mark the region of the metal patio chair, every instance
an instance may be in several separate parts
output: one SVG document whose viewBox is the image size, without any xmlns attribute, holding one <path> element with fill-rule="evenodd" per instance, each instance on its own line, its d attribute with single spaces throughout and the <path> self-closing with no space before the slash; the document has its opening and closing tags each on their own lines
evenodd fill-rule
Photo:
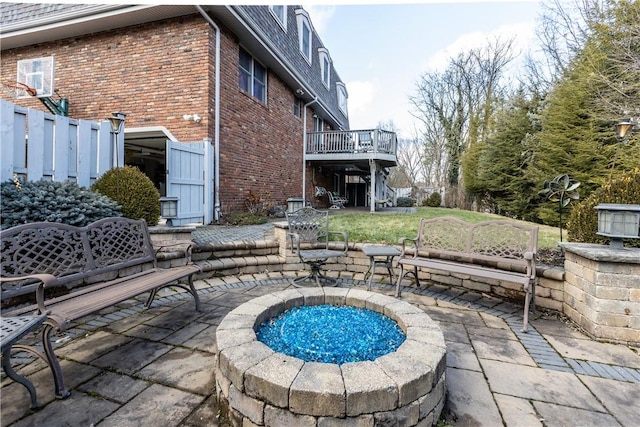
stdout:
<svg viewBox="0 0 640 427">
<path fill-rule="evenodd" d="M 330 208 L 328 209 L 343 209 L 345 208 L 345 204 L 348 200 L 344 197 L 342 197 L 332 192 L 328 191 L 325 193 L 327 193 L 329 200 L 330 204 Z"/>
<path fill-rule="evenodd" d="M 304 286 L 303 282 L 314 282 L 318 287 L 322 286 L 321 282 L 325 282 L 332 286 L 337 285 L 337 280 L 322 274 L 322 268 L 330 258 L 338 258 L 346 255 L 348 248 L 348 238 L 346 232 L 340 231 L 329 231 L 329 212 L 317 210 L 311 207 L 306 207 L 286 214 L 289 228 L 287 236 L 291 246 L 291 251 L 297 255 L 303 263 L 310 266 L 311 270 L 309 275 L 294 279 L 293 284 L 297 286 Z M 340 239 L 330 239 L 336 236 Z"/>
</svg>

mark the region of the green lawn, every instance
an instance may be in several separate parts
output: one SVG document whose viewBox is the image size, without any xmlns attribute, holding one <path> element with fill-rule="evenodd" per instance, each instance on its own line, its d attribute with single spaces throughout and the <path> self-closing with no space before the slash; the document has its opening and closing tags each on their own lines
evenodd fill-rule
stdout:
<svg viewBox="0 0 640 427">
<path fill-rule="evenodd" d="M 538 248 L 557 248 L 560 236 L 559 228 L 519 221 L 493 214 L 487 214 L 457 209 L 418 207 L 416 213 L 408 214 L 332 211 L 330 218 L 330 229 L 337 231 L 346 231 L 350 242 L 359 242 L 397 244 L 399 237 L 416 237 L 420 218 L 432 218 L 446 216 L 454 217 L 468 222 L 475 223 L 487 220 L 504 219 L 531 225 L 537 225 L 539 229 Z M 566 242 L 566 232 L 563 238 Z"/>
</svg>

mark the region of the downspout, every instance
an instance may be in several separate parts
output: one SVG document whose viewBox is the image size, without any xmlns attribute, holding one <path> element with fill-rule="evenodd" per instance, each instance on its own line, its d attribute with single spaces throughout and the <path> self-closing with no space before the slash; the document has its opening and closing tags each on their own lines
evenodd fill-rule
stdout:
<svg viewBox="0 0 640 427">
<path fill-rule="evenodd" d="M 220 181 L 219 166 L 220 150 L 219 146 L 220 140 L 220 29 L 209 15 L 199 5 L 195 5 L 196 9 L 213 28 L 216 32 L 215 49 L 215 75 L 214 92 L 215 90 L 214 125 L 214 220 L 219 221 L 221 215 L 220 196 Z"/>
<path fill-rule="evenodd" d="M 316 95 L 314 99 L 304 105 L 303 110 L 303 153 L 302 157 L 303 161 L 302 170 L 302 195 L 303 207 L 306 207 L 306 157 L 307 135 L 307 107 L 316 102 L 317 102 L 318 98 Z"/>
</svg>

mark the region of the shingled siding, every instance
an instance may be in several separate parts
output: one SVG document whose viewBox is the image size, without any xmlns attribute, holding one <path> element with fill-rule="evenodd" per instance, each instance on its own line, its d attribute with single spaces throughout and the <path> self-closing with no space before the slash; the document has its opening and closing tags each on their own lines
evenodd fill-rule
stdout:
<svg viewBox="0 0 640 427">
<path fill-rule="evenodd" d="M 54 55 L 55 59 L 55 85 L 61 95 L 69 99 L 71 118 L 102 120 L 117 110 L 126 113 L 126 128 L 164 126 L 180 141 L 197 141 L 207 137 L 214 139 L 215 32 L 198 14 L 83 36 L 2 51 L 1 81 L 15 80 L 17 60 Z M 269 71 L 266 106 L 238 88 L 238 40 L 222 26 L 221 49 L 220 186 L 220 196 L 223 212 L 243 210 L 250 190 L 269 202 L 286 203 L 287 198 L 300 195 L 302 156 L 302 120 L 293 114 L 294 93 L 277 76 Z M 45 109 L 37 99 L 11 100 L 21 106 Z M 198 113 L 203 119 L 201 123 L 186 122 L 182 115 Z"/>
</svg>

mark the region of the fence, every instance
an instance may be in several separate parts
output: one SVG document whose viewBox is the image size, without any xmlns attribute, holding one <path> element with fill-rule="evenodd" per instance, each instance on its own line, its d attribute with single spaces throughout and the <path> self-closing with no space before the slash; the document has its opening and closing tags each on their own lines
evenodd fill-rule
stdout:
<svg viewBox="0 0 640 427">
<path fill-rule="evenodd" d="M 75 180 L 79 186 L 88 187 L 102 174 L 114 166 L 114 142 L 109 121 L 95 122 L 48 114 L 42 111 L 18 106 L 5 100 L 0 100 L 0 178 L 2 182 L 13 179 L 14 173 L 24 181 L 37 181 L 41 179 L 56 181 Z M 124 132 L 118 135 L 117 147 L 119 164 L 123 164 L 124 154 Z"/>
</svg>

